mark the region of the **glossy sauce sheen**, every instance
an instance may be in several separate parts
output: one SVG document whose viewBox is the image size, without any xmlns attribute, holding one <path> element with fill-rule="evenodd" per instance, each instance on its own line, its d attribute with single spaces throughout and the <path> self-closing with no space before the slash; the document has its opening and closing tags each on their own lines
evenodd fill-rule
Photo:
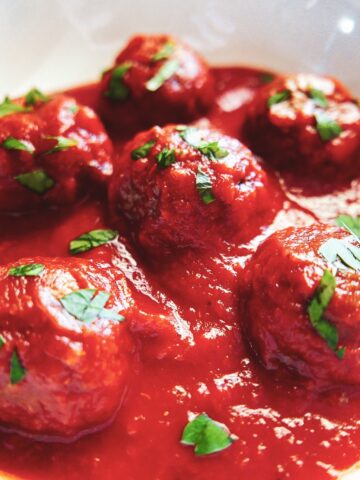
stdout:
<svg viewBox="0 0 360 480">
<path fill-rule="evenodd" d="M 242 245 L 225 244 L 201 256 L 191 252 L 155 265 L 134 249 L 124 226 L 117 245 L 95 249 L 82 256 L 108 262 L 123 270 L 131 285 L 135 301 L 147 312 L 162 312 L 170 317 L 174 334 L 140 335 L 137 355 L 125 400 L 112 424 L 104 429 L 69 444 L 37 442 L 12 433 L 0 433 L 0 470 L 31 479 L 95 479 L 160 480 L 245 478 L 255 480 L 305 479 L 318 480 L 332 478 L 359 460 L 360 430 L 359 397 L 350 391 L 320 394 L 301 385 L 280 381 L 260 366 L 243 337 L 239 304 L 242 270 L 261 240 L 275 230 L 290 225 L 307 225 L 316 221 L 331 222 L 340 213 L 360 215 L 360 184 L 357 178 L 349 185 L 330 188 L 317 178 L 299 186 L 292 177 L 278 179 L 274 173 L 273 183 L 278 194 L 269 208 L 274 210 L 275 217 L 271 225 L 246 233 L 247 243 Z M 0 260 L 2 264 L 30 256 L 68 256 L 68 241 L 89 230 L 110 226 L 106 211 L 106 200 L 99 194 L 98 198 L 83 200 L 72 209 L 11 218 L 1 217 Z M 214 68 L 217 96 L 208 118 L 200 120 L 200 125 L 211 125 L 231 136 L 238 137 L 243 119 L 244 106 L 261 84 L 261 72 L 244 68 Z M 181 434 L 190 413 L 206 412 L 210 417 L 226 424 L 239 439 L 228 449 L 213 455 L 197 458 L 191 448 L 180 444 Z M 70 92 L 79 102 L 93 107 L 98 87 L 94 85 L 77 89 Z M 121 148 L 124 139 L 113 138 L 116 148 Z"/>
</svg>

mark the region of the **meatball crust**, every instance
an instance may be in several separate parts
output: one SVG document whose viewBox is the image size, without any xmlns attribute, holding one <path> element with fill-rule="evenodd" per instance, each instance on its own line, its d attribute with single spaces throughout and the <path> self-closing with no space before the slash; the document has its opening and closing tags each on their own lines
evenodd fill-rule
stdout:
<svg viewBox="0 0 360 480">
<path fill-rule="evenodd" d="M 338 349 L 332 349 L 311 323 L 308 308 L 317 290 L 325 270 L 333 268 L 318 250 L 328 239 L 345 239 L 349 242 L 354 242 L 347 232 L 338 228 L 318 224 L 307 227 L 296 228 L 292 227 L 276 232 L 262 244 L 248 265 L 246 273 L 247 295 L 245 306 L 246 329 L 251 342 L 266 368 L 283 370 L 283 366 L 325 388 L 343 385 L 360 386 L 360 281 L 359 272 L 343 266 L 336 271 L 335 279 L 336 285 L 334 293 L 323 315 L 324 319 L 336 328 L 338 335 Z M 343 358 L 340 354 L 341 348 L 345 348 Z"/>
<path fill-rule="evenodd" d="M 162 255 L 186 247 L 202 248 L 220 241 L 225 238 L 248 235 L 250 226 L 263 221 L 265 216 L 273 215 L 273 201 L 276 195 L 269 187 L 268 177 L 249 150 L 237 140 L 208 129 L 171 125 L 163 128 L 156 127 L 135 136 L 125 147 L 117 160 L 109 191 L 110 206 L 115 220 L 123 215 L 132 223 L 138 243 L 153 255 Z"/>
<path fill-rule="evenodd" d="M 101 89 L 100 111 L 106 123 L 121 130 L 136 131 L 139 125 L 143 128 L 148 128 L 156 124 L 163 125 L 170 122 L 182 121 L 187 122 L 207 111 L 213 97 L 214 91 L 213 80 L 208 67 L 204 60 L 188 46 L 169 35 L 139 35 L 132 38 L 116 58 L 114 66 L 103 74 Z"/>
<path fill-rule="evenodd" d="M 292 170 L 305 175 L 317 172 L 328 178 L 333 175 L 350 178 L 359 173 L 360 159 L 360 110 L 358 102 L 354 100 L 346 88 L 334 79 L 307 74 L 298 74 L 279 78 L 260 90 L 249 108 L 244 128 L 245 141 L 255 153 L 263 156 L 266 161 L 283 170 Z"/>
<path fill-rule="evenodd" d="M 0 117 L 0 212 L 20 212 L 32 209 L 40 205 L 58 205 L 71 204 L 88 186 L 90 180 L 103 183 L 112 175 L 112 145 L 100 121 L 92 110 L 78 104 L 73 98 L 63 95 L 58 95 L 28 106 L 24 98 L 12 103 L 21 110 Z"/>
<path fill-rule="evenodd" d="M 0 359 L 0 421 L 3 426 L 22 432 L 43 437 L 73 437 L 102 425 L 110 420 L 120 404 L 127 387 L 132 350 L 132 341 L 127 331 L 126 323 L 117 315 L 120 311 L 125 315 L 131 299 L 125 279 L 115 278 L 102 266 L 83 259 L 51 259 L 38 257 L 31 259 L 23 259 L 16 263 L 0 267 L 0 335 L 1 340 Z M 109 295 L 104 308 L 86 320 L 76 317 L 60 302 L 65 296 L 86 289 L 95 290 L 93 299 L 100 301 L 99 295 Z M 33 264 L 43 266 L 41 273 L 36 276 L 14 276 L 14 267 Z"/>
</svg>

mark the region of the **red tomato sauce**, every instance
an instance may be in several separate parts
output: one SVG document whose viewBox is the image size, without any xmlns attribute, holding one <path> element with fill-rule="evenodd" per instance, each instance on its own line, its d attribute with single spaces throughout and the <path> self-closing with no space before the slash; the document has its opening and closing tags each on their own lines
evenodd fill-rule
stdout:
<svg viewBox="0 0 360 480">
<path fill-rule="evenodd" d="M 307 225 L 317 221 L 331 222 L 341 213 L 360 215 L 360 183 L 357 178 L 347 185 L 328 186 L 316 177 L 302 184 L 290 175 L 281 178 L 270 172 L 278 195 L 271 207 L 275 213 L 272 223 L 265 228 L 247 232 L 248 243 L 240 245 L 225 244 L 202 255 L 190 253 L 155 264 L 139 253 L 131 243 L 129 233 L 124 226 L 116 247 L 95 249 L 82 256 L 108 260 L 122 269 L 131 285 L 134 298 L 144 311 L 171 315 L 173 328 L 156 337 L 150 333 L 139 337 L 140 347 L 124 403 L 112 423 L 104 429 L 70 443 L 43 443 L 12 433 L 0 433 L 0 470 L 27 479 L 109 479 L 118 478 L 142 480 L 220 479 L 239 478 L 256 480 L 305 479 L 319 480 L 332 478 L 359 460 L 360 430 L 359 396 L 351 392 L 319 393 L 277 378 L 260 366 L 247 345 L 242 332 L 238 296 L 243 268 L 259 243 L 274 230 L 291 225 Z M 67 257 L 69 240 L 87 231 L 109 226 L 105 197 L 84 199 L 71 209 L 44 212 L 20 217 L 1 217 L 0 262 L 5 263 L 37 255 Z M 205 126 L 211 125 L 229 136 L 239 137 L 245 106 L 261 85 L 261 71 L 235 67 L 214 69 L 217 94 L 210 114 L 199 122 Z M 226 424 L 239 439 L 228 449 L 213 455 L 196 458 L 191 447 L 181 446 L 180 439 L 190 413 L 206 412 L 210 417 Z M 98 85 L 94 84 L 69 91 L 81 103 L 94 108 Z M 117 149 L 127 136 L 123 138 L 111 136 Z"/>
</svg>

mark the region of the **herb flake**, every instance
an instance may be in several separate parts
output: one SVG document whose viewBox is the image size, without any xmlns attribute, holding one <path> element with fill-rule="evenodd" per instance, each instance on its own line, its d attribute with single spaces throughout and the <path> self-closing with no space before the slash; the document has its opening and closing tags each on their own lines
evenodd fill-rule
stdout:
<svg viewBox="0 0 360 480">
<path fill-rule="evenodd" d="M 0 348 L 1 350 L 3 346 L 4 346 L 6 342 L 4 337 L 0 334 Z"/>
<path fill-rule="evenodd" d="M 13 267 L 9 269 L 8 274 L 10 276 L 20 277 L 25 276 L 38 276 L 44 271 L 45 267 L 43 264 L 39 264 L 33 263 L 31 264 L 25 264 Z"/>
<path fill-rule="evenodd" d="M 334 120 L 328 116 L 325 112 L 316 112 L 315 115 L 316 124 L 316 128 L 322 140 L 326 142 L 332 140 L 337 137 L 341 134 L 342 130 L 341 126 Z"/>
<path fill-rule="evenodd" d="M 341 215 L 337 217 L 335 221 L 338 226 L 344 228 L 357 238 L 359 241 L 360 239 L 360 217 L 354 217 L 347 215 Z"/>
<path fill-rule="evenodd" d="M 162 60 L 168 59 L 170 55 L 174 52 L 175 46 L 173 42 L 166 42 L 157 53 L 154 54 L 151 58 L 151 62 L 155 63 Z"/>
<path fill-rule="evenodd" d="M 290 90 L 286 89 L 285 90 L 278 92 L 269 97 L 268 102 L 268 107 L 272 107 L 274 105 L 290 99 L 291 94 Z"/>
<path fill-rule="evenodd" d="M 319 252 L 326 260 L 329 263 L 336 267 L 340 266 L 341 268 L 346 267 L 360 272 L 360 248 L 343 239 L 330 238 L 319 247 Z"/>
<path fill-rule="evenodd" d="M 0 104 L 0 117 L 3 117 L 14 113 L 25 112 L 29 112 L 31 108 L 25 107 L 24 107 L 16 103 L 11 101 L 8 97 L 5 97 L 4 101 Z"/>
<path fill-rule="evenodd" d="M 131 157 L 133 160 L 137 160 L 142 158 L 146 158 L 155 144 L 157 140 L 151 140 L 131 151 Z"/>
<path fill-rule="evenodd" d="M 33 106 L 37 103 L 44 103 L 49 101 L 50 97 L 42 93 L 39 89 L 35 88 L 32 88 L 25 96 L 25 105 L 29 106 Z"/>
<path fill-rule="evenodd" d="M 321 107 L 326 108 L 328 107 L 328 101 L 323 91 L 314 88 L 310 88 L 309 90 L 309 94 L 312 99 L 313 99 L 314 103 Z"/>
<path fill-rule="evenodd" d="M 49 190 L 55 185 L 55 181 L 49 176 L 47 174 L 44 170 L 34 170 L 36 171 L 20 174 L 14 177 L 19 183 L 28 189 L 40 195 L 44 194 Z"/>
<path fill-rule="evenodd" d="M 93 230 L 83 234 L 72 240 L 69 245 L 69 250 L 71 254 L 76 254 L 85 252 L 97 247 L 105 244 L 113 240 L 118 236 L 118 232 L 114 230 L 106 229 L 100 229 L 96 230 Z"/>
<path fill-rule="evenodd" d="M 111 76 L 108 88 L 103 95 L 111 100 L 122 101 L 127 99 L 131 90 L 123 82 L 125 74 L 132 68 L 133 64 L 130 62 L 125 62 L 112 69 Z"/>
<path fill-rule="evenodd" d="M 14 350 L 11 356 L 10 363 L 10 382 L 13 386 L 14 385 L 18 383 L 24 378 L 26 374 L 26 370 L 24 367 L 16 350 Z"/>
<path fill-rule="evenodd" d="M 209 204 L 216 200 L 212 190 L 212 185 L 210 177 L 204 172 L 201 169 L 201 167 L 198 167 L 198 170 L 196 176 L 196 188 L 199 193 L 202 200 L 204 204 Z"/>
<path fill-rule="evenodd" d="M 208 142 L 204 141 L 201 136 L 201 131 L 194 127 L 190 127 L 186 128 L 178 127 L 180 137 L 190 145 L 197 149 L 211 160 L 216 160 L 224 158 L 229 155 L 229 152 L 221 147 L 218 141 Z"/>
<path fill-rule="evenodd" d="M 159 168 L 163 169 L 168 167 L 174 163 L 176 162 L 175 150 L 173 149 L 164 148 L 163 150 L 156 155 L 156 160 Z"/>
<path fill-rule="evenodd" d="M 8 150 L 12 150 L 25 151 L 32 154 L 33 153 L 35 149 L 33 145 L 29 142 L 27 141 L 19 140 L 11 136 L 9 136 L 2 142 L 1 147 L 2 147 Z"/>
<path fill-rule="evenodd" d="M 78 142 L 74 139 L 67 138 L 62 136 L 46 136 L 45 138 L 49 140 L 54 140 L 56 141 L 56 145 L 49 150 L 43 154 L 47 155 L 67 150 L 70 148 L 77 146 Z"/>
<path fill-rule="evenodd" d="M 176 58 L 172 60 L 169 60 L 163 64 L 155 75 L 151 79 L 146 82 L 146 89 L 151 92 L 155 92 L 168 80 L 176 73 L 180 66 L 179 62 Z"/>
</svg>

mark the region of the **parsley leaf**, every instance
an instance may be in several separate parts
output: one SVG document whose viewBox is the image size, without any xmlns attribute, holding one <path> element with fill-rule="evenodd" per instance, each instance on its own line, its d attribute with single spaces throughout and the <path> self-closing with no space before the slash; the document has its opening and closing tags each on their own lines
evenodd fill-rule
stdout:
<svg viewBox="0 0 360 480">
<path fill-rule="evenodd" d="M 13 385 L 18 383 L 25 377 L 26 373 L 26 369 L 24 368 L 16 350 L 14 350 L 11 357 L 10 364 L 10 383 Z"/>
<path fill-rule="evenodd" d="M 163 64 L 155 75 L 151 79 L 146 82 L 146 87 L 148 91 L 154 92 L 158 90 L 163 84 L 175 74 L 178 69 L 179 69 L 180 65 L 177 59 L 173 59 L 175 60 L 170 60 Z"/>
<path fill-rule="evenodd" d="M 155 63 L 156 62 L 166 59 L 168 59 L 170 55 L 174 52 L 175 45 L 171 42 L 166 42 L 160 50 L 151 57 L 151 62 Z"/>
<path fill-rule="evenodd" d="M 67 138 L 62 136 L 46 136 L 45 138 L 50 140 L 54 140 L 57 142 L 55 146 L 49 150 L 44 153 L 46 155 L 51 154 L 69 149 L 69 148 L 77 146 L 78 142 L 74 139 Z"/>
<path fill-rule="evenodd" d="M 156 155 L 156 159 L 158 164 L 158 167 L 163 169 L 167 167 L 176 162 L 175 150 L 173 149 L 164 148 L 160 153 Z"/>
<path fill-rule="evenodd" d="M 194 127 L 190 127 L 186 128 L 178 127 L 180 137 L 190 145 L 197 149 L 211 160 L 215 160 L 224 158 L 228 156 L 229 152 L 221 147 L 218 141 L 210 142 L 204 141 L 201 137 L 201 131 Z"/>
<path fill-rule="evenodd" d="M 337 225 L 344 228 L 360 240 L 360 217 L 352 217 L 348 215 L 340 215 L 335 220 Z"/>
<path fill-rule="evenodd" d="M 286 89 L 273 95 L 269 97 L 268 102 L 268 107 L 270 107 L 274 105 L 290 99 L 291 94 L 290 90 Z"/>
<path fill-rule="evenodd" d="M 35 149 L 33 145 L 30 142 L 26 141 L 19 140 L 11 136 L 10 136 L 5 139 L 1 145 L 4 148 L 10 150 L 15 150 L 26 151 L 30 153 L 33 153 Z"/>
<path fill-rule="evenodd" d="M 117 100 L 121 101 L 127 99 L 129 95 L 130 90 L 123 82 L 124 75 L 132 68 L 133 64 L 130 62 L 124 62 L 113 69 L 110 80 L 108 88 L 104 93 L 104 97 L 105 96 L 112 100 Z"/>
<path fill-rule="evenodd" d="M 200 166 L 199 165 L 196 177 L 196 188 L 199 193 L 202 200 L 204 204 L 209 204 L 215 201 L 215 196 L 213 194 L 212 189 L 212 185 L 210 177 L 204 172 L 202 171 Z"/>
<path fill-rule="evenodd" d="M 194 451 L 196 455 L 206 455 L 221 451 L 229 447 L 237 438 L 236 436 L 231 434 L 227 427 L 223 424 L 212 420 L 207 414 L 203 413 L 194 418 L 194 419 L 187 424 L 182 434 L 181 443 L 185 445 L 195 446 Z"/>
<path fill-rule="evenodd" d="M 7 97 L 6 96 L 4 100 L 0 105 L 0 117 L 2 117 L 11 114 L 21 112 L 26 112 L 30 111 L 30 109 L 26 107 L 24 107 L 18 104 L 13 102 Z"/>
<path fill-rule="evenodd" d="M 333 275 L 329 270 L 325 270 L 313 297 L 309 303 L 307 311 L 312 325 L 318 333 L 326 342 L 329 347 L 335 352 L 339 359 L 343 358 L 345 352 L 344 348 L 338 348 L 339 337 L 336 327 L 324 318 L 324 314 L 334 294 L 336 286 L 336 281 Z"/>
<path fill-rule="evenodd" d="M 328 262 L 336 267 L 339 259 L 342 267 L 344 266 L 360 272 L 360 248 L 355 246 L 348 242 L 344 239 L 340 239 L 330 238 L 319 247 L 319 252 Z"/>
<path fill-rule="evenodd" d="M 227 156 L 228 156 L 229 152 L 224 149 L 220 147 L 219 142 L 215 141 L 216 142 L 210 142 L 205 144 L 205 143 L 197 147 L 199 151 L 209 158 L 211 160 L 221 159 Z"/>
<path fill-rule="evenodd" d="M 99 291 L 95 289 L 82 289 L 71 293 L 59 299 L 60 302 L 67 312 L 78 320 L 82 321 L 85 323 L 90 323 L 98 318 L 112 320 L 119 322 L 123 321 L 124 317 L 120 315 L 115 311 L 104 308 L 110 296 L 108 292 Z"/>
<path fill-rule="evenodd" d="M 85 252 L 92 249 L 105 244 L 113 240 L 118 236 L 118 232 L 113 230 L 107 229 L 100 229 L 96 230 L 93 230 L 83 234 L 71 241 L 69 245 L 69 249 L 71 254 L 75 254 Z"/>
<path fill-rule="evenodd" d="M 34 170 L 36 171 L 20 174 L 14 177 L 20 184 L 32 191 L 40 195 L 45 193 L 55 185 L 55 181 L 49 176 L 47 174 L 44 170 Z"/>
<path fill-rule="evenodd" d="M 33 88 L 26 94 L 25 99 L 25 105 L 30 106 L 32 106 L 39 102 L 48 102 L 50 99 L 50 97 L 42 93 L 39 89 L 35 88 Z"/>
<path fill-rule="evenodd" d="M 39 276 L 44 270 L 45 266 L 42 264 L 31 263 L 33 264 L 26 264 L 10 268 L 7 275 L 12 276 L 20 277 L 23 276 Z"/>
<path fill-rule="evenodd" d="M 328 141 L 333 139 L 337 137 L 341 134 L 342 130 L 341 126 L 334 120 L 329 117 L 326 113 L 322 112 L 316 112 L 315 114 L 316 124 L 316 128 L 320 136 L 323 141 Z"/>
<path fill-rule="evenodd" d="M 135 149 L 131 152 L 131 158 L 134 160 L 138 160 L 138 159 L 147 157 L 147 156 L 152 148 L 155 144 L 157 140 L 150 140 L 144 144 L 139 147 Z"/>
<path fill-rule="evenodd" d="M 318 106 L 325 108 L 328 107 L 328 101 L 323 91 L 317 89 L 311 88 L 310 87 L 309 92 L 310 96 Z"/>
<path fill-rule="evenodd" d="M 0 349 L 4 346 L 6 342 L 3 336 L 0 334 Z"/>
</svg>

